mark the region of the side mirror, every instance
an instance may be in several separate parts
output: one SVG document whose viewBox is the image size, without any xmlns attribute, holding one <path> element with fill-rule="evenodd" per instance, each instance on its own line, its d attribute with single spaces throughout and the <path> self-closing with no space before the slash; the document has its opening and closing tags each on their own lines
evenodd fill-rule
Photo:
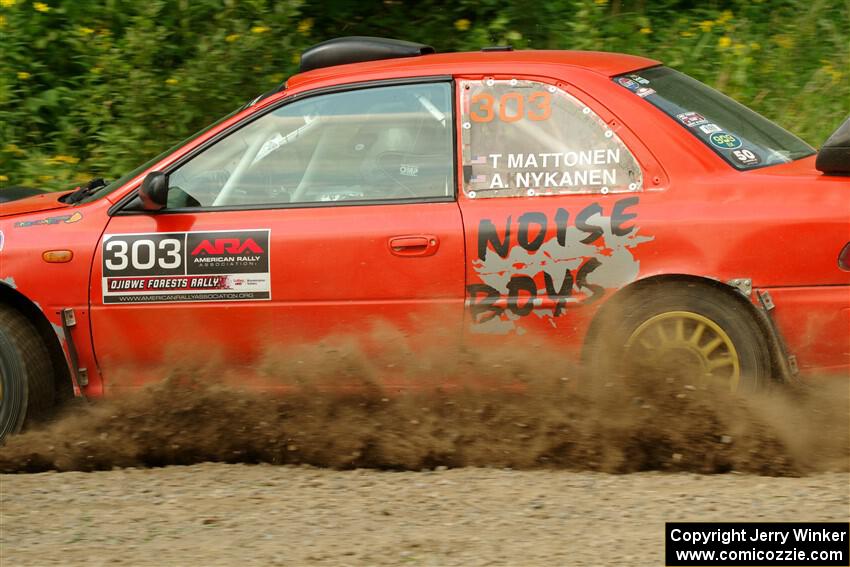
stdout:
<svg viewBox="0 0 850 567">
<path fill-rule="evenodd" d="M 815 166 L 818 170 L 827 175 L 850 176 L 850 116 L 826 141 L 818 153 Z"/>
<path fill-rule="evenodd" d="M 167 177 L 163 172 L 155 171 L 148 174 L 145 178 L 141 186 L 139 193 L 143 209 L 147 211 L 157 211 L 162 209 L 167 205 L 168 182 Z"/>
</svg>

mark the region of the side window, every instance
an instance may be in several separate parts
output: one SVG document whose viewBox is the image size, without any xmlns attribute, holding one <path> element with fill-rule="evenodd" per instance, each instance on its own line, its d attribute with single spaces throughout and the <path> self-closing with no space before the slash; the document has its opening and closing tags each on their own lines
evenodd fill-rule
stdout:
<svg viewBox="0 0 850 567">
<path fill-rule="evenodd" d="M 309 203 L 453 197 L 453 127 L 450 82 L 368 88 L 316 96 L 293 102 L 261 117 L 218 142 L 172 172 L 169 177 L 169 207 L 208 207 L 255 204 Z"/>
<path fill-rule="evenodd" d="M 554 86 L 532 81 L 486 79 L 482 81 L 460 81 L 464 191 L 468 198 L 548 195 L 582 193 L 601 193 L 634 192 L 642 190 L 643 181 L 640 166 L 613 130 L 587 106 L 573 96 Z"/>
</svg>

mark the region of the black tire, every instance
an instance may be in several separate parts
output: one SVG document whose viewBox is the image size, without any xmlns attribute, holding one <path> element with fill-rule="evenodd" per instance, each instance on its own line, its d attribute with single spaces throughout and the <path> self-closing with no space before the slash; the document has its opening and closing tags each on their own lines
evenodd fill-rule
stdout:
<svg viewBox="0 0 850 567">
<path fill-rule="evenodd" d="M 673 326 L 673 333 L 691 339 L 698 335 L 696 327 L 701 326 L 709 329 L 709 338 L 698 338 L 694 347 L 709 348 L 711 333 L 721 340 L 717 360 L 737 359 L 737 375 L 733 389 L 738 392 L 747 393 L 764 387 L 770 382 L 771 364 L 768 342 L 763 331 L 745 303 L 707 284 L 683 282 L 671 282 L 646 285 L 634 291 L 608 311 L 595 334 L 596 339 L 589 352 L 592 368 L 597 372 L 625 374 L 634 365 L 638 354 L 656 352 L 656 361 L 665 358 L 658 349 L 663 347 L 650 344 L 650 350 L 636 345 L 642 336 L 641 329 L 661 321 L 661 326 L 668 325 L 664 334 L 671 332 L 671 324 L 675 326 L 678 318 L 683 320 L 681 332 Z M 688 370 L 677 360 L 671 365 L 662 366 L 660 370 L 668 372 L 675 367 L 680 373 Z M 713 322 L 724 333 L 717 333 L 703 321 Z M 679 347 L 674 344 L 664 352 L 679 353 Z M 732 365 L 727 370 L 732 376 Z"/>
<path fill-rule="evenodd" d="M 8 436 L 21 430 L 25 423 L 45 412 L 54 404 L 55 396 L 53 369 L 48 351 L 35 327 L 19 311 L 7 306 L 0 306 L 0 388 L 0 442 Z"/>
</svg>

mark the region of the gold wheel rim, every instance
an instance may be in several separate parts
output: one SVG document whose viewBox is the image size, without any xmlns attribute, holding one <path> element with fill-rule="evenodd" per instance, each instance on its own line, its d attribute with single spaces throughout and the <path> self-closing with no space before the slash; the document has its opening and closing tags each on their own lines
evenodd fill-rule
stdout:
<svg viewBox="0 0 850 567">
<path fill-rule="evenodd" d="M 710 319 L 697 313 L 686 311 L 670 311 L 653 316 L 645 321 L 632 332 L 626 343 L 626 351 L 627 359 L 638 355 L 645 360 L 660 362 L 672 358 L 677 352 L 693 362 L 701 381 L 715 383 L 727 381 L 731 392 L 737 391 L 740 380 L 740 359 L 731 338 L 719 325 Z"/>
</svg>

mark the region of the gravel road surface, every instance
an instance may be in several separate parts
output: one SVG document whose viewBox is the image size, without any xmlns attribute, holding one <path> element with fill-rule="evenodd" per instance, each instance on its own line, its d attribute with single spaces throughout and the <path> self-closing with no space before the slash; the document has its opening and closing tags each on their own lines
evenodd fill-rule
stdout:
<svg viewBox="0 0 850 567">
<path fill-rule="evenodd" d="M 418 472 L 338 471 L 298 466 L 203 464 L 190 466 L 110 471 L 0 475 L 0 564 L 5 566 L 97 565 L 276 565 L 299 566 L 421 565 L 425 566 L 480 565 L 662 565 L 664 521 L 847 521 L 850 516 L 850 477 L 845 473 L 828 473 L 799 478 L 772 478 L 737 474 L 713 475 L 650 473 L 619 475 L 592 472 L 507 470 L 467 468 Z"/>
</svg>

